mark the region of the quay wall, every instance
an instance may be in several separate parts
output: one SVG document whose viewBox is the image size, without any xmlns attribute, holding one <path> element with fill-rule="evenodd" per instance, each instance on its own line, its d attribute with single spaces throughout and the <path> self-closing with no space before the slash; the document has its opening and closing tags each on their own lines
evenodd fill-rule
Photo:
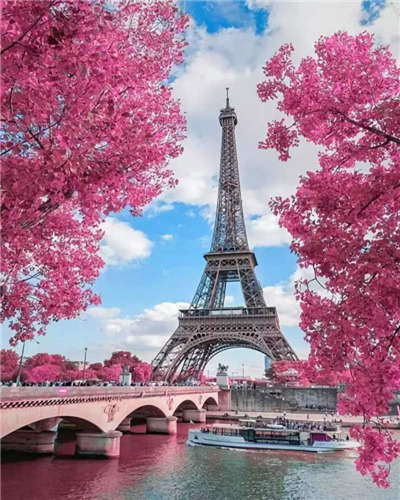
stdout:
<svg viewBox="0 0 400 500">
<path fill-rule="evenodd" d="M 231 404 L 233 410 L 252 412 L 285 411 L 290 411 L 308 408 L 335 410 L 337 402 L 337 389 L 330 387 L 300 388 L 284 387 L 273 387 L 269 388 L 259 388 L 253 389 L 247 388 L 231 388 Z"/>
<path fill-rule="evenodd" d="M 389 405 L 389 415 L 396 416 L 400 416 L 400 392 L 397 392 L 392 400 Z"/>
</svg>

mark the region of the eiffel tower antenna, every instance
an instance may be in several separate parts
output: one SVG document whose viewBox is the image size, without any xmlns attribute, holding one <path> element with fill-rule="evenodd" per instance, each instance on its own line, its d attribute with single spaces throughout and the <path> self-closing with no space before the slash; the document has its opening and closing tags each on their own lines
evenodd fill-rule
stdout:
<svg viewBox="0 0 400 500">
<path fill-rule="evenodd" d="M 226 106 L 220 110 L 219 121 L 222 128 L 220 171 L 217 208 L 212 242 L 210 252 L 204 255 L 206 262 L 205 269 L 189 309 L 180 311 L 178 327 L 152 362 L 153 372 L 153 380 L 164 380 L 171 382 L 179 371 L 179 379 L 198 378 L 205 368 L 210 359 L 220 352 L 233 348 L 248 348 L 261 352 L 273 361 L 282 360 L 298 360 L 297 356 L 281 332 L 276 307 L 267 307 L 264 299 L 262 288 L 255 274 L 257 263 L 255 255 L 249 248 L 243 213 L 235 135 L 235 128 L 238 122 L 236 113 L 229 103 L 229 88 L 226 88 Z M 245 306 L 228 308 L 224 306 L 226 287 L 228 282 L 240 282 Z"/>
</svg>

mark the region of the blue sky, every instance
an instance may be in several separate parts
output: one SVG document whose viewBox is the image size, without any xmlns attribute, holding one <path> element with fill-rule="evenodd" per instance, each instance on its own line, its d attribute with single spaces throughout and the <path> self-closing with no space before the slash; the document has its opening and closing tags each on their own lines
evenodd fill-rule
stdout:
<svg viewBox="0 0 400 500">
<path fill-rule="evenodd" d="M 181 7 L 186 10 L 199 26 L 205 26 L 209 33 L 214 33 L 226 28 L 244 28 L 251 27 L 259 35 L 263 34 L 267 28 L 268 24 L 268 12 L 267 8 L 258 8 L 255 6 L 250 9 L 245 1 L 229 1 L 191 0 L 181 1 L 180 2 Z"/>
<path fill-rule="evenodd" d="M 219 110 L 224 104 L 225 86 L 231 87 L 231 104 L 235 106 L 239 121 L 236 131 L 244 208 L 250 244 L 256 253 L 258 261 L 257 276 L 264 289 L 267 303 L 278 308 L 282 330 L 301 358 L 307 355 L 308 347 L 298 326 L 299 308 L 293 296 L 293 282 L 307 272 L 298 269 L 294 255 L 289 252 L 289 235 L 279 227 L 268 207 L 268 201 L 274 196 L 288 196 L 294 192 L 301 174 L 316 167 L 317 150 L 312 145 L 302 144 L 287 164 L 281 165 L 275 153 L 258 150 L 257 145 L 264 135 L 267 121 L 279 116 L 274 106 L 261 104 L 256 95 L 256 85 L 263 77 L 261 68 L 267 59 L 285 42 L 293 42 L 298 57 L 310 54 L 314 43 L 321 34 L 331 34 L 340 29 L 355 33 L 368 29 L 375 31 L 378 41 L 392 44 L 393 53 L 398 53 L 397 23 L 393 5 L 371 0 L 361 2 L 272 2 L 267 0 L 229 1 L 185 1 L 179 3 L 192 17 L 184 66 L 175 71 L 173 81 L 174 92 L 188 118 L 188 133 L 184 154 L 171 164 L 179 183 L 178 187 L 166 192 L 149 206 L 141 217 L 133 218 L 128 211 L 114 215 L 106 221 L 102 255 L 106 257 L 107 265 L 93 288 L 102 296 L 102 307 L 91 309 L 80 318 L 51 325 L 46 336 L 39 339 L 39 345 L 32 342 L 26 345 L 26 355 L 42 352 L 61 353 L 74 360 L 81 359 L 87 345 L 89 362 L 101 361 L 109 356 L 113 350 L 129 349 L 147 362 L 151 360 L 176 327 L 178 309 L 186 306 L 192 299 L 204 268 L 203 254 L 209 250 L 217 195 L 220 141 Z M 247 374 L 257 376 L 263 373 L 263 356 L 251 350 L 228 350 L 214 358 L 206 370 L 213 374 L 219 361 L 230 365 L 229 371 L 241 373 L 243 363 Z M 229 305 L 242 303 L 240 289 L 233 287 L 228 290 Z"/>
</svg>

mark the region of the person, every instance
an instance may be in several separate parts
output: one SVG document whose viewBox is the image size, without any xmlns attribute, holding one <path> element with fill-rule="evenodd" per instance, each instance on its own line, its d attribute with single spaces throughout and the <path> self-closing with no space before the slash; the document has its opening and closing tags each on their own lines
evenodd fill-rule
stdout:
<svg viewBox="0 0 400 500">
<path fill-rule="evenodd" d="M 347 435 L 346 438 L 347 441 L 349 441 L 349 435 Z"/>
<path fill-rule="evenodd" d="M 307 414 L 307 420 L 309 420 L 309 414 Z"/>
</svg>

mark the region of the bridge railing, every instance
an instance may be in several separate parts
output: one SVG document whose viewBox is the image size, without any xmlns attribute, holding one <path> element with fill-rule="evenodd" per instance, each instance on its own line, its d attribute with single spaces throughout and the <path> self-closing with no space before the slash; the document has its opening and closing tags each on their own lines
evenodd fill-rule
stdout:
<svg viewBox="0 0 400 500">
<path fill-rule="evenodd" d="M 160 386 L 152 387 L 140 386 L 136 387 L 96 386 L 54 386 L 50 387 L 0 387 L 0 401 L 13 401 L 22 399 L 26 400 L 30 399 L 47 398 L 52 398 L 80 396 L 115 396 L 132 395 L 136 394 L 143 397 L 150 396 L 163 396 L 183 394 L 197 394 L 214 392 L 218 392 L 218 387 L 210 386 L 196 386 L 192 387 L 182 386 Z"/>
</svg>

